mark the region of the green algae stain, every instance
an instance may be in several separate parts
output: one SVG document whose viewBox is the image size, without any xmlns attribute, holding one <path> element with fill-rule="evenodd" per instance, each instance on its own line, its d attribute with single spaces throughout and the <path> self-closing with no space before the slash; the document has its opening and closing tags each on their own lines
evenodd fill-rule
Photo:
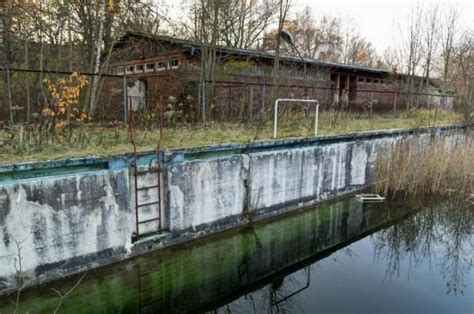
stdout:
<svg viewBox="0 0 474 314">
<path fill-rule="evenodd" d="M 383 215 L 374 210 L 365 209 L 347 199 L 338 202 L 303 211 L 238 231 L 233 231 L 180 247 L 155 252 L 88 273 L 83 281 L 64 301 L 61 311 L 67 313 L 137 312 L 147 304 L 156 309 L 177 312 L 192 310 L 198 302 L 211 301 L 228 290 L 250 284 L 262 277 L 317 254 L 319 250 L 325 249 L 347 240 L 349 215 L 365 215 L 354 220 L 362 223 L 351 227 L 358 231 L 384 222 L 387 212 Z M 54 288 L 64 292 L 74 285 L 76 276 L 65 282 L 52 283 L 41 289 L 32 289 L 25 292 L 22 298 L 22 309 L 28 309 L 30 313 L 54 312 L 58 299 L 51 289 Z M 13 308 L 6 302 L 1 302 L 7 306 L 0 305 L 0 313 L 10 312 Z M 372 224 L 366 224 L 369 219 Z"/>
</svg>

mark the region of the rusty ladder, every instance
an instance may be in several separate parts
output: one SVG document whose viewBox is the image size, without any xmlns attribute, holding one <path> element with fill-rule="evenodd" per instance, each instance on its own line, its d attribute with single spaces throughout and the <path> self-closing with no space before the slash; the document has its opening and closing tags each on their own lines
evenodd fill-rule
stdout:
<svg viewBox="0 0 474 314">
<path fill-rule="evenodd" d="M 134 178 L 135 213 L 136 225 L 135 236 L 135 240 L 138 241 L 143 233 L 139 231 L 141 226 L 152 222 L 158 222 L 156 233 L 162 231 L 162 222 L 161 211 L 162 207 L 161 188 L 161 166 L 160 162 L 161 140 L 163 135 L 162 128 L 163 123 L 162 114 L 162 105 L 160 101 L 160 129 L 159 131 L 160 135 L 157 142 L 156 155 L 156 162 L 155 166 L 152 166 L 153 158 L 149 163 L 147 170 L 140 170 L 138 164 L 138 156 L 136 140 L 136 131 L 133 110 L 129 108 L 129 137 L 133 147 L 133 159 L 132 163 Z M 139 192 L 152 190 L 153 189 L 157 189 L 157 199 L 151 202 L 139 203 Z M 145 186 L 139 186 L 139 178 L 149 174 L 156 174 L 156 184 Z M 157 216 L 143 220 L 140 220 L 140 213 L 142 209 L 154 206 L 156 209 Z M 155 233 L 152 231 L 149 233 Z"/>
</svg>

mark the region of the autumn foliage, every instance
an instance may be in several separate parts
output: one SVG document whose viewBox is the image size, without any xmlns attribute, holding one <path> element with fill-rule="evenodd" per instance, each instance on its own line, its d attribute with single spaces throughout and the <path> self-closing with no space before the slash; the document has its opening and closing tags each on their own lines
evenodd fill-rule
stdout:
<svg viewBox="0 0 474 314">
<path fill-rule="evenodd" d="M 79 97 L 82 90 L 88 83 L 87 78 L 75 72 L 65 79 L 61 79 L 56 83 L 51 82 L 48 78 L 44 80 L 51 98 L 48 106 L 42 110 L 42 116 L 51 122 L 55 132 L 59 132 L 72 123 L 79 123 L 88 120 L 88 116 L 79 109 Z"/>
</svg>

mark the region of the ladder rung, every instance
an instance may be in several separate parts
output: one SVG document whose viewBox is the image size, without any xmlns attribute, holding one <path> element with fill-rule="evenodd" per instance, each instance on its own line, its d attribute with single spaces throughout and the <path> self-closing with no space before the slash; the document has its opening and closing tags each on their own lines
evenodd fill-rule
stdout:
<svg viewBox="0 0 474 314">
<path fill-rule="evenodd" d="M 153 202 L 141 204 L 138 204 L 137 207 L 144 207 L 152 205 L 159 204 L 160 202 L 161 201 L 157 201 Z"/>
<path fill-rule="evenodd" d="M 160 172 L 160 169 L 150 169 L 152 170 L 139 171 L 135 172 L 135 175 L 143 175 L 147 174 Z"/>
<path fill-rule="evenodd" d="M 154 188 L 159 188 L 159 185 L 151 185 L 153 186 L 148 186 L 137 188 L 137 192 L 138 191 L 146 190 Z"/>
<path fill-rule="evenodd" d="M 158 218 L 153 218 L 142 221 L 139 221 L 138 224 L 148 223 L 149 222 L 156 221 L 160 220 L 160 217 L 156 217 Z"/>
</svg>

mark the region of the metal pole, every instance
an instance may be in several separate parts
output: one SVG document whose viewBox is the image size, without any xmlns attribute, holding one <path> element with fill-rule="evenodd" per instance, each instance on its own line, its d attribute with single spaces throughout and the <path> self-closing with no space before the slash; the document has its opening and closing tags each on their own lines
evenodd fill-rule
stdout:
<svg viewBox="0 0 474 314">
<path fill-rule="evenodd" d="M 123 99 L 124 117 L 124 122 L 127 123 L 128 123 L 128 97 L 127 84 L 127 80 L 125 74 L 123 77 Z"/>
<path fill-rule="evenodd" d="M 314 135 L 317 136 L 318 134 L 319 115 L 319 103 L 320 102 L 316 101 L 315 117 L 315 121 L 314 128 L 315 128 Z"/>
<path fill-rule="evenodd" d="M 307 99 L 307 93 L 306 78 L 307 74 L 306 63 L 303 57 L 294 43 L 293 42 L 293 46 L 300 58 L 303 63 L 304 69 L 304 99 Z"/>
<path fill-rule="evenodd" d="M 12 100 L 11 85 L 10 71 L 7 69 L 6 73 L 7 77 L 7 83 L 8 97 L 9 107 L 10 121 L 10 125 L 13 126 L 15 124 L 14 117 Z"/>
<path fill-rule="evenodd" d="M 277 99 L 275 103 L 274 110 L 274 123 L 273 138 L 275 139 L 277 136 L 277 125 L 278 109 L 278 104 L 280 100 L 281 99 Z"/>
<path fill-rule="evenodd" d="M 203 79 L 202 84 L 202 109 L 202 121 L 205 122 L 206 120 L 206 83 Z"/>
</svg>

